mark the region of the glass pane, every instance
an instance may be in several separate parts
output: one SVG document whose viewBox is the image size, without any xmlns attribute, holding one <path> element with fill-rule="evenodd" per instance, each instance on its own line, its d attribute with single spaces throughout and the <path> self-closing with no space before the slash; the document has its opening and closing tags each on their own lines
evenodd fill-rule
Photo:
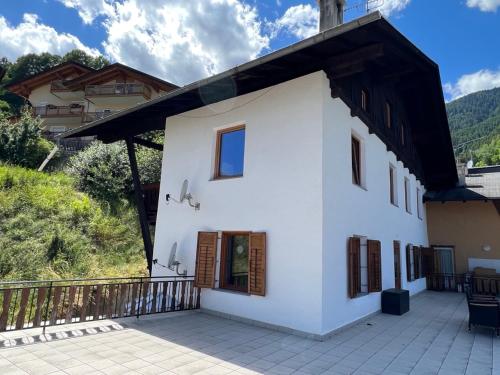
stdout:
<svg viewBox="0 0 500 375">
<path fill-rule="evenodd" d="M 220 134 L 220 153 L 219 172 L 219 176 L 227 177 L 234 176 L 239 176 L 243 175 L 244 150 L 245 136 L 245 129 L 242 129 Z"/>
<path fill-rule="evenodd" d="M 248 287 L 248 272 L 249 240 L 248 235 L 234 235 L 228 237 L 226 272 L 226 286 L 232 288 L 246 291 Z"/>
</svg>

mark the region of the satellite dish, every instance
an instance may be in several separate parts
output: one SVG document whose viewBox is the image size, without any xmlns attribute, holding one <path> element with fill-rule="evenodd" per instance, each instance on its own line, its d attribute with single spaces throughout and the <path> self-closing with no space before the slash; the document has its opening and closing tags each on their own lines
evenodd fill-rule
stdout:
<svg viewBox="0 0 500 375">
<path fill-rule="evenodd" d="M 181 190 L 180 197 L 179 201 L 182 202 L 186 199 L 187 192 L 189 183 L 187 179 L 186 178 L 183 182 Z"/>
<path fill-rule="evenodd" d="M 174 242 L 171 249 L 167 265 L 170 270 L 174 271 L 175 269 L 174 267 L 179 263 L 177 262 L 176 261 L 176 256 L 177 242 Z"/>
</svg>

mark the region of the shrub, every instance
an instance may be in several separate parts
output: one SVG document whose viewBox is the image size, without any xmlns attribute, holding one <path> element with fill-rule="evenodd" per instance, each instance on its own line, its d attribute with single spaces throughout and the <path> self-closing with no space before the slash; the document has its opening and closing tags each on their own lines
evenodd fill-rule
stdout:
<svg viewBox="0 0 500 375">
<path fill-rule="evenodd" d="M 0 115 L 0 161 L 29 168 L 38 168 L 43 161 L 54 147 L 52 143 L 42 137 L 40 128 L 41 124 L 41 119 L 32 117 L 28 109 L 24 109 L 18 120 L 12 121 L 8 119 L 6 115 Z"/>
</svg>

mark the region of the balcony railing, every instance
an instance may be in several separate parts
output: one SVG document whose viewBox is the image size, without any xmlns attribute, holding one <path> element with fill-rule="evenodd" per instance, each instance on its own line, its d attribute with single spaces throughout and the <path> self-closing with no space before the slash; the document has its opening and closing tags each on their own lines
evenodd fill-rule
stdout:
<svg viewBox="0 0 500 375">
<path fill-rule="evenodd" d="M 500 275 L 476 275 L 472 273 L 467 273 L 465 274 L 430 274 L 426 276 L 427 282 L 427 290 L 464 292 L 468 286 L 472 293 L 483 295 L 500 295 Z"/>
<path fill-rule="evenodd" d="M 200 289 L 195 287 L 193 277 L 136 277 L 134 278 L 85 279 L 38 281 L 0 282 L 0 332 L 34 328 L 43 328 L 57 325 L 106 319 L 110 319 L 196 309 L 200 308 Z"/>
<path fill-rule="evenodd" d="M 138 95 L 142 95 L 148 99 L 151 97 L 151 89 L 147 86 L 143 84 L 129 83 L 115 83 L 117 84 L 97 85 L 87 85 L 85 91 L 85 95 L 89 97 L 98 96 L 121 96 Z"/>
<path fill-rule="evenodd" d="M 84 113 L 83 122 L 91 122 L 102 119 L 115 113 L 117 112 L 115 111 L 107 111 L 105 112 L 88 112 Z"/>
<path fill-rule="evenodd" d="M 42 106 L 34 107 L 33 110 L 34 115 L 44 117 L 63 117 L 82 116 L 84 107 L 82 106 L 56 106 L 48 105 L 46 106 Z"/>
</svg>

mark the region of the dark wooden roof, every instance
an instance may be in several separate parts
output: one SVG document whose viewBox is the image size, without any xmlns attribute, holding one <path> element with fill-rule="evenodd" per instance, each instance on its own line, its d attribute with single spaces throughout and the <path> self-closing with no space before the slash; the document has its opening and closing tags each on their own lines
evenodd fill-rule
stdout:
<svg viewBox="0 0 500 375">
<path fill-rule="evenodd" d="M 443 190 L 433 191 L 428 191 L 425 195 L 424 199 L 427 201 L 436 201 L 440 202 L 455 201 L 479 201 L 500 200 L 500 165 L 496 166 L 477 168 L 470 168 L 465 178 L 465 185 Z"/>
<path fill-rule="evenodd" d="M 190 84 L 153 100 L 68 132 L 63 137 L 94 136 L 105 142 L 112 142 L 152 130 L 164 129 L 166 118 L 213 103 L 255 91 L 321 70 L 328 72 L 330 77 L 341 78 L 369 71 L 372 76 L 382 77 L 398 87 L 397 93 L 403 101 L 409 118 L 412 136 L 423 171 L 423 182 L 428 189 L 454 186 L 457 176 L 438 66 L 418 49 L 377 12 L 375 12 L 353 21 L 325 31 L 305 40 L 214 76 Z"/>
</svg>

